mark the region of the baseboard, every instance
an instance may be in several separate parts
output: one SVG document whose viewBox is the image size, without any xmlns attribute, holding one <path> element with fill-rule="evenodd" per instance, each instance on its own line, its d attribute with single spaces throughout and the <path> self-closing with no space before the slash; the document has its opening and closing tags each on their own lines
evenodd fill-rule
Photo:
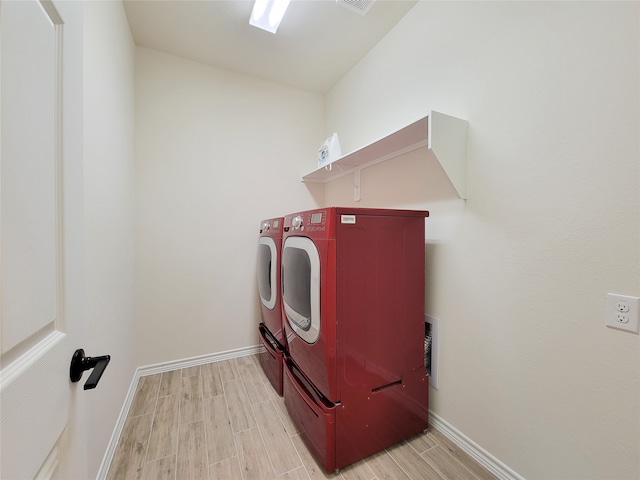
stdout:
<svg viewBox="0 0 640 480">
<path fill-rule="evenodd" d="M 233 350 L 183 359 L 155 364 L 138 368 L 139 377 L 161 373 L 205 364 L 217 362 L 229 359 L 251 355 L 258 353 L 260 350 L 259 346 L 252 346 Z"/>
<path fill-rule="evenodd" d="M 523 477 L 488 452 L 450 424 L 436 414 L 431 411 L 429 413 L 429 422 L 432 427 L 438 430 L 479 463 L 501 480 L 525 480 Z"/>
<path fill-rule="evenodd" d="M 256 354 L 260 352 L 265 348 L 260 345 L 248 347 L 211 354 L 173 361 L 160 363 L 136 368 L 135 372 L 115 427 L 96 477 L 96 480 L 105 480 L 117 446 L 125 421 L 134 398 L 138 383 L 141 377 L 215 362 Z"/>
</svg>

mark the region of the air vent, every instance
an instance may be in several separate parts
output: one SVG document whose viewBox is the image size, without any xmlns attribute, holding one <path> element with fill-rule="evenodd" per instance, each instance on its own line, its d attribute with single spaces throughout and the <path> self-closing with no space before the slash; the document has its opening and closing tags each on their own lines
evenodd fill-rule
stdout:
<svg viewBox="0 0 640 480">
<path fill-rule="evenodd" d="M 346 8 L 363 16 L 369 11 L 373 4 L 375 0 L 336 0 L 337 4 Z"/>
</svg>

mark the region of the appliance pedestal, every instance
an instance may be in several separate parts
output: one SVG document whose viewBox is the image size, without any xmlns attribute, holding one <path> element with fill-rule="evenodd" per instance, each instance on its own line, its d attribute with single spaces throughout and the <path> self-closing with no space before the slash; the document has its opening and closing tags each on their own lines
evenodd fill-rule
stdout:
<svg viewBox="0 0 640 480">
<path fill-rule="evenodd" d="M 285 405 L 303 440 L 318 463 L 328 473 L 347 466 L 375 453 L 422 432 L 428 428 L 428 404 L 429 378 L 425 371 L 419 370 L 407 373 L 400 381 L 384 388 L 374 390 L 354 389 L 346 391 L 341 402 L 333 405 L 321 399 L 291 360 L 285 357 L 284 393 Z"/>
<path fill-rule="evenodd" d="M 260 339 L 265 350 L 259 354 L 260 363 L 265 374 L 276 392 L 279 396 L 283 396 L 283 373 L 284 351 L 283 347 L 275 345 L 275 340 L 269 338 L 270 336 L 263 323 L 259 327 Z"/>
</svg>

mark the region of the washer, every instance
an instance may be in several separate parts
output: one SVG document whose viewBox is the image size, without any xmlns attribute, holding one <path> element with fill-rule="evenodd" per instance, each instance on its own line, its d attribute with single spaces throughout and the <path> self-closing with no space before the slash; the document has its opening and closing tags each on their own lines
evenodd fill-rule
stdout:
<svg viewBox="0 0 640 480">
<path fill-rule="evenodd" d="M 283 328 L 281 309 L 280 274 L 280 258 L 282 245 L 283 217 L 278 217 L 261 221 L 258 246 L 257 261 L 257 270 L 258 290 L 260 297 L 261 322 L 259 326 L 260 339 L 264 349 L 259 356 L 262 367 L 271 384 L 279 395 L 283 395 L 283 359 L 286 346 Z"/>
<path fill-rule="evenodd" d="M 288 351 L 285 361 L 284 394 L 287 409 L 313 454 L 327 472 L 341 468 L 424 430 L 428 424 L 428 377 L 424 363 L 425 225 L 426 211 L 347 208 L 332 207 L 290 214 L 284 217 L 282 256 L 282 311 Z"/>
</svg>

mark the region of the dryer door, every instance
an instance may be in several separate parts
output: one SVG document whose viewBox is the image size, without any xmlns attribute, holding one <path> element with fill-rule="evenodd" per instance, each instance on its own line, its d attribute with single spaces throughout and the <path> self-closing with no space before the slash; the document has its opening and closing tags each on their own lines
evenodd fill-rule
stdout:
<svg viewBox="0 0 640 480">
<path fill-rule="evenodd" d="M 282 259 L 282 291 L 284 308 L 288 323 L 297 335 L 306 342 L 310 344 L 316 342 L 320 333 L 320 260 L 317 248 L 310 238 L 293 236 L 286 239 L 283 246 Z"/>
<path fill-rule="evenodd" d="M 273 310 L 276 304 L 277 286 L 276 276 L 277 270 L 277 249 L 274 240 L 270 237 L 260 237 L 257 258 L 257 266 L 258 288 L 262 304 L 269 309 Z"/>
</svg>

